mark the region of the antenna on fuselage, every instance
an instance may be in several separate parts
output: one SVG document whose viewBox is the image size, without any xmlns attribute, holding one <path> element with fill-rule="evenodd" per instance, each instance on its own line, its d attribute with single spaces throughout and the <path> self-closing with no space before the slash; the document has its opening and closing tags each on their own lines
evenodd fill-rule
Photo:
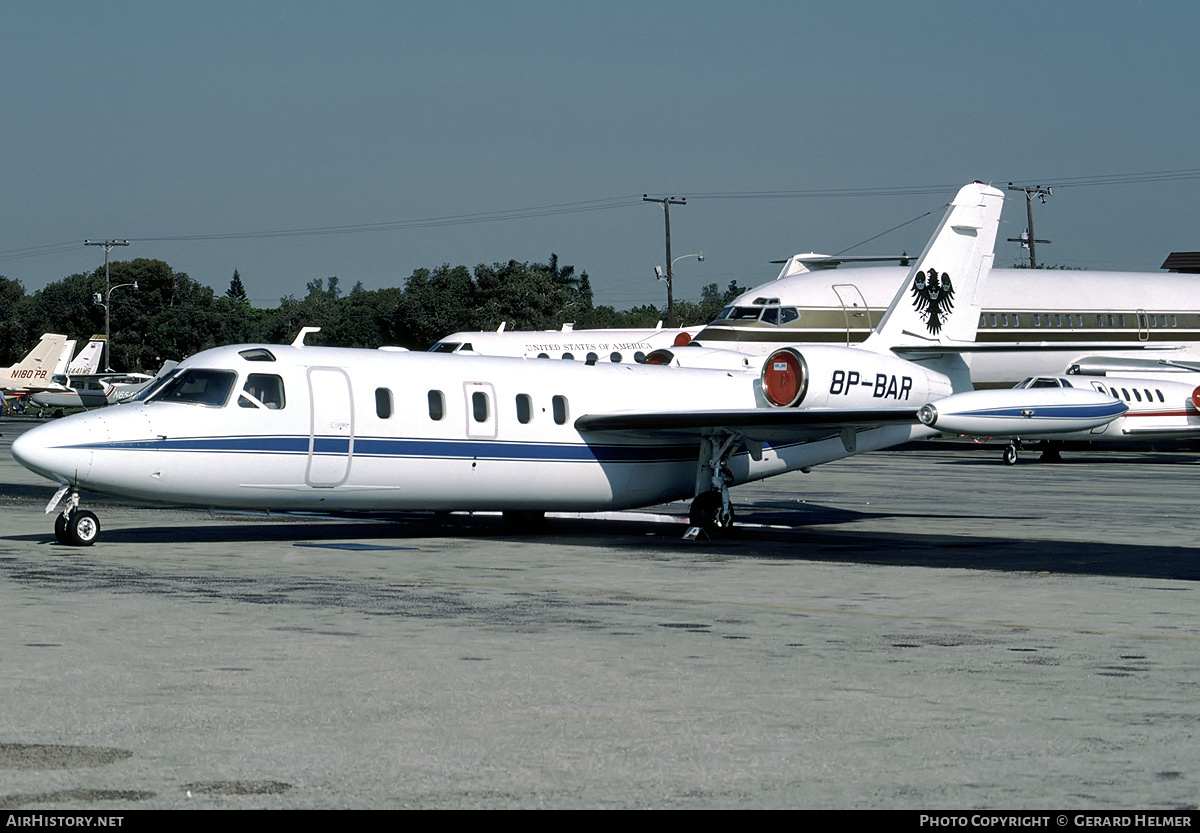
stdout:
<svg viewBox="0 0 1200 833">
<path fill-rule="evenodd" d="M 311 333 L 315 333 L 320 331 L 321 327 L 302 327 L 292 345 L 294 347 L 303 347 L 305 346 L 304 342 L 307 335 Z"/>
</svg>

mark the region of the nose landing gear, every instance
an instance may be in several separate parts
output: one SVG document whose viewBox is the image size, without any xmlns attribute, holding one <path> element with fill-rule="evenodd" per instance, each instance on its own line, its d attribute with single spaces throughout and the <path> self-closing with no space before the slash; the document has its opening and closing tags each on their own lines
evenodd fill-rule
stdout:
<svg viewBox="0 0 1200 833">
<path fill-rule="evenodd" d="M 100 530 L 100 525 L 97 517 L 92 511 L 76 509 L 67 514 L 60 514 L 56 517 L 55 526 L 55 537 L 59 543 L 71 546 L 90 546 L 97 540 Z"/>
<path fill-rule="evenodd" d="M 54 497 L 48 507 L 47 512 L 53 511 L 65 493 L 66 499 L 61 511 L 55 520 L 55 538 L 61 544 L 72 546 L 90 546 L 99 538 L 100 526 L 97 516 L 92 511 L 79 509 L 79 492 L 65 485 Z"/>
</svg>

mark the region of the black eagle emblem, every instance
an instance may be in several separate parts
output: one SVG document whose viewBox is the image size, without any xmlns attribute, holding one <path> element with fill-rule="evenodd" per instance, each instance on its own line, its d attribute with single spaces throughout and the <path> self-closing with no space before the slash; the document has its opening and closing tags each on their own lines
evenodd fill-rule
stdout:
<svg viewBox="0 0 1200 833">
<path fill-rule="evenodd" d="M 915 308 L 925 322 L 930 333 L 935 335 L 940 332 L 949 313 L 953 308 L 954 289 L 949 274 L 940 273 L 933 269 L 918 272 L 912 290 Z"/>
</svg>

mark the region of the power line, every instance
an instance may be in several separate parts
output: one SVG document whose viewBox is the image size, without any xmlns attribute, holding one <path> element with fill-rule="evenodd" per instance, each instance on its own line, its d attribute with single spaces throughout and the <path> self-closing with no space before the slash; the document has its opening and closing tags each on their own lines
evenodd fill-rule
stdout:
<svg viewBox="0 0 1200 833">
<path fill-rule="evenodd" d="M 226 240 L 247 240 L 365 233 L 477 224 L 629 208 L 642 203 L 640 194 L 545 205 L 372 223 L 285 229 L 130 238 L 137 242 L 196 242 Z M 691 200 L 750 200 L 821 199 L 940 195 L 954 190 L 959 183 L 857 188 L 705 192 L 688 191 Z M 1040 177 L 1036 181 L 1054 188 L 1094 187 L 1200 179 L 1200 168 L 1070 177 Z M 0 262 L 61 254 L 81 247 L 77 240 L 0 251 Z M 1013 184 L 1033 182 L 1035 180 L 1014 180 Z"/>
</svg>

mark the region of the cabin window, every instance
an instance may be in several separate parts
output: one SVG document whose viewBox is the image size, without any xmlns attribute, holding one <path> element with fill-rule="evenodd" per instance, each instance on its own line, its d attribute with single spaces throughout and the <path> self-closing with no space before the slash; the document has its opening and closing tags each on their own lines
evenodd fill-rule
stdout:
<svg viewBox="0 0 1200 833">
<path fill-rule="evenodd" d="M 1118 326 L 1123 328 L 1125 325 L 1125 316 L 1122 314 L 1118 314 Z"/>
<path fill-rule="evenodd" d="M 518 394 L 516 397 L 516 409 L 518 422 L 522 424 L 528 424 L 532 418 L 532 404 L 531 397 L 527 394 Z"/>
<path fill-rule="evenodd" d="M 285 405 L 283 382 L 281 377 L 271 374 L 249 374 L 238 400 L 238 406 L 245 408 L 265 408 L 273 410 L 282 409 Z"/>
<path fill-rule="evenodd" d="M 445 415 L 445 400 L 443 392 L 439 390 L 430 390 L 428 393 L 428 407 L 431 420 L 438 421 L 442 419 Z"/>
<path fill-rule="evenodd" d="M 386 388 L 377 388 L 375 392 L 376 411 L 377 415 L 380 419 L 387 419 L 391 417 L 393 413 L 393 405 L 392 392 Z"/>
<path fill-rule="evenodd" d="M 537 358 L 542 359 L 546 359 L 550 358 L 549 354 L 544 352 L 542 352 L 537 355 Z"/>
<path fill-rule="evenodd" d="M 565 352 L 561 355 L 562 360 L 574 360 L 574 355 L 569 352 Z"/>
<path fill-rule="evenodd" d="M 1138 402 L 1142 402 L 1142 398 L 1140 392 L 1135 388 L 1134 387 L 1133 392 L 1135 397 Z"/>
<path fill-rule="evenodd" d="M 1123 395 L 1123 399 L 1129 402 L 1131 398 L 1127 389 L 1122 388 L 1121 390 Z"/>
<path fill-rule="evenodd" d="M 646 354 L 642 351 L 637 351 L 634 355 L 634 361 L 639 364 L 644 363 L 646 358 Z"/>
<path fill-rule="evenodd" d="M 990 314 L 989 318 L 990 326 L 994 327 L 997 326 L 997 318 L 995 314 Z"/>
<path fill-rule="evenodd" d="M 1155 392 L 1157 394 L 1159 402 L 1165 402 L 1165 397 L 1160 389 L 1156 389 Z"/>
<path fill-rule="evenodd" d="M 472 394 L 472 408 L 474 420 L 479 423 L 486 423 L 490 418 L 490 412 L 489 399 L 486 393 L 481 391 L 477 391 Z"/>
<path fill-rule="evenodd" d="M 236 381 L 237 374 L 231 371 L 188 369 L 177 374 L 154 396 L 153 401 L 203 405 L 211 407 L 221 407 L 225 405 Z"/>
<path fill-rule="evenodd" d="M 559 395 L 555 395 L 552 400 L 553 417 L 556 424 L 561 425 L 566 424 L 568 417 L 568 405 L 566 397 Z"/>
<path fill-rule="evenodd" d="M 614 363 L 620 363 L 622 360 L 622 353 L 613 351 L 610 355 L 610 361 Z"/>
<path fill-rule="evenodd" d="M 981 313 L 979 323 L 979 327 L 983 327 L 986 326 L 986 315 Z"/>
<path fill-rule="evenodd" d="M 1177 319 L 1175 315 L 1171 315 L 1170 318 L 1170 326 L 1172 327 L 1176 327 L 1177 325 Z"/>
<path fill-rule="evenodd" d="M 1005 327 L 1009 327 L 1008 314 L 1001 314 L 1001 325 Z"/>
<path fill-rule="evenodd" d="M 264 348 L 251 348 L 238 352 L 246 361 L 262 361 L 271 362 L 275 361 L 274 355 L 268 350 Z"/>
<path fill-rule="evenodd" d="M 586 356 L 586 364 L 590 365 L 594 365 L 598 360 L 598 355 L 594 352 L 588 352 Z"/>
</svg>

